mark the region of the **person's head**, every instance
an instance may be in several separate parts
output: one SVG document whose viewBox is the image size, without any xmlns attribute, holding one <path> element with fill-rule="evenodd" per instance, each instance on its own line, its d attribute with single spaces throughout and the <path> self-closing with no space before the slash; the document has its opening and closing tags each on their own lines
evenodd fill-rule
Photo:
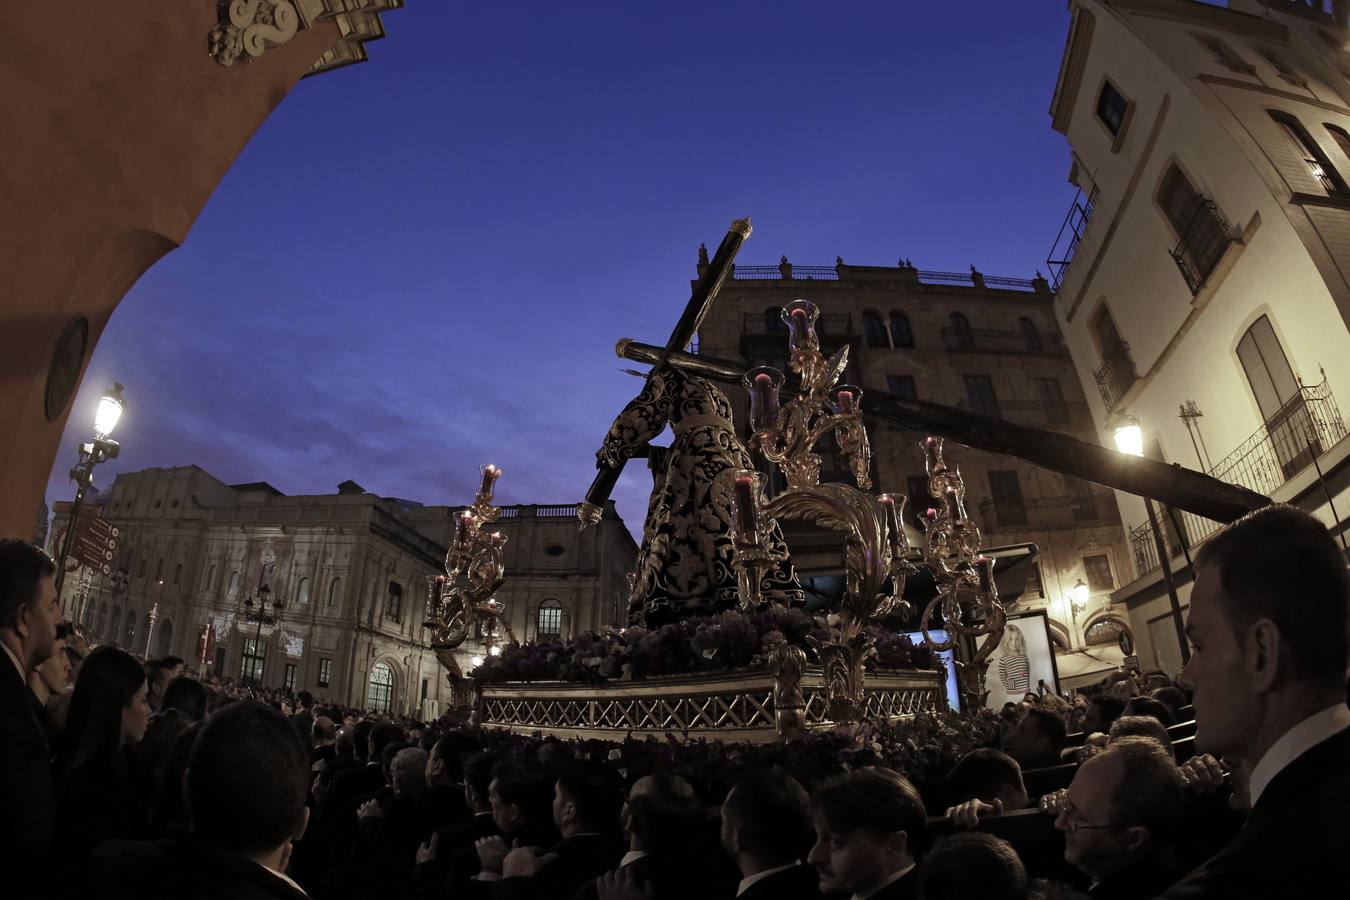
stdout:
<svg viewBox="0 0 1350 900">
<path fill-rule="evenodd" d="M 353 734 L 353 754 L 355 759 L 361 762 L 367 762 L 370 751 L 370 736 L 375 727 L 375 723 L 368 719 L 362 719 L 352 724 Z M 380 761 L 377 754 L 373 761 Z"/>
<path fill-rule="evenodd" d="M 314 699 L 312 694 L 306 690 L 301 690 L 296 696 L 297 704 L 303 711 L 312 711 L 314 704 Z"/>
<path fill-rule="evenodd" d="M 490 791 L 492 772 L 500 758 L 496 753 L 481 751 L 469 757 L 464 764 L 465 794 L 465 803 L 474 814 L 491 812 Z"/>
<path fill-rule="evenodd" d="M 1006 750 L 1008 754 L 1021 763 L 1040 763 L 1048 759 L 1055 758 L 1066 744 L 1067 728 L 1062 717 L 1055 713 L 1039 707 L 1031 707 L 1008 733 Z"/>
<path fill-rule="evenodd" d="M 1054 825 L 1065 833 L 1065 860 L 1095 879 L 1102 879 L 1131 864 L 1171 839 L 1184 808 L 1183 779 L 1171 755 L 1152 739 L 1140 737 L 1122 737 L 1080 766 L 1069 788 Z"/>
<path fill-rule="evenodd" d="M 1169 710 L 1173 716 L 1174 724 L 1183 721 L 1181 714 L 1182 708 L 1188 705 L 1184 694 L 1180 689 L 1170 686 L 1155 689 L 1150 693 L 1150 697 L 1164 704 Z"/>
<path fill-rule="evenodd" d="M 1088 733 L 1109 733 L 1110 726 L 1114 720 L 1124 713 L 1125 701 L 1111 694 L 1098 694 L 1089 701 L 1086 715 L 1083 723 L 1084 731 Z"/>
<path fill-rule="evenodd" d="M 396 795 L 421 793 L 427 789 L 426 774 L 428 753 L 417 747 L 405 747 L 397 752 L 393 757 L 390 769 L 390 783 Z"/>
<path fill-rule="evenodd" d="M 639 779 L 631 787 L 623 812 L 624 828 L 629 837 L 631 849 L 653 852 L 667 852 L 688 844 L 689 836 L 703 826 L 707 819 L 706 810 L 691 784 L 684 778 L 673 774 L 666 770 L 658 770 Z"/>
<path fill-rule="evenodd" d="M 1040 695 L 1035 692 L 1026 692 L 1023 698 L 1023 702 L 1033 705 L 1038 705 L 1040 700 Z"/>
<path fill-rule="evenodd" d="M 150 715 L 144 669 L 130 654 L 110 645 L 103 645 L 91 652 L 83 666 L 70 702 L 61 762 L 63 772 L 84 763 L 102 760 L 120 770 L 121 749 L 128 743 L 135 744 L 144 736 Z"/>
<path fill-rule="evenodd" d="M 804 849 L 809 847 L 813 829 L 810 797 L 796 780 L 778 768 L 752 772 L 737 780 L 721 806 L 721 838 L 723 846 L 734 858 L 745 858 L 755 864 L 755 871 L 789 864 L 800 858 Z"/>
<path fill-rule="evenodd" d="M 170 681 L 182 675 L 185 663 L 183 658 L 172 655 L 166 655 L 160 659 L 160 663 L 164 666 L 168 674 L 168 680 Z"/>
<path fill-rule="evenodd" d="M 308 819 L 309 768 L 300 740 L 293 727 L 281 713 L 254 701 L 241 701 L 221 709 L 206 721 L 192 746 L 185 778 L 186 804 L 193 834 L 206 841 L 249 856 L 271 854 L 303 836 Z"/>
<path fill-rule="evenodd" d="M 489 801 L 495 824 L 503 833 L 510 834 L 530 826 L 551 821 L 554 792 L 554 778 L 549 769 L 534 760 L 513 758 L 499 762 L 492 772 L 492 779 L 489 786 Z"/>
<path fill-rule="evenodd" d="M 72 626 L 67 623 L 60 623 L 57 628 L 52 655 L 34 669 L 32 677 L 39 682 L 43 691 L 50 695 L 62 694 L 68 687 L 71 679 L 71 661 L 66 651 L 66 643 L 72 634 Z"/>
<path fill-rule="evenodd" d="M 334 721 L 327 716 L 321 715 L 314 719 L 311 735 L 311 740 L 314 747 L 321 747 L 335 744 L 337 737 L 337 731 Z"/>
<path fill-rule="evenodd" d="M 1163 726 L 1167 727 L 1176 724 L 1175 718 L 1165 704 L 1153 698 L 1140 696 L 1133 698 L 1126 703 L 1123 715 L 1128 716 L 1151 716 L 1159 721 Z"/>
<path fill-rule="evenodd" d="M 148 691 L 148 700 L 152 709 L 158 711 L 161 707 L 163 693 L 170 679 L 170 669 L 161 661 L 152 661 L 145 664 L 146 676 Z"/>
<path fill-rule="evenodd" d="M 1195 578 L 1186 630 L 1192 648 L 1190 659 L 1177 679 L 1180 686 L 1194 692 L 1197 750 L 1243 758 L 1258 755 L 1298 721 L 1317 710 L 1343 700 L 1347 667 L 1347 622 L 1350 588 L 1345 561 L 1326 527 L 1310 515 L 1289 505 L 1274 505 L 1251 512 L 1205 541 L 1195 559 Z"/>
<path fill-rule="evenodd" d="M 1171 754 L 1172 749 L 1170 736 L 1162 723 L 1152 716 L 1140 716 L 1126 715 L 1114 720 L 1109 733 L 1108 746 L 1123 737 L 1138 737 L 1152 739 Z"/>
<path fill-rule="evenodd" d="M 369 733 L 367 753 L 367 763 L 385 763 L 385 751 L 390 745 L 404 741 L 403 731 L 399 726 L 388 722 L 373 725 Z"/>
<path fill-rule="evenodd" d="M 30 671 L 53 655 L 57 626 L 60 620 L 60 606 L 54 583 L 56 566 L 49 556 L 39 548 L 21 539 L 2 539 L 0 543 L 0 641 L 17 656 L 25 671 Z"/>
<path fill-rule="evenodd" d="M 1019 627 L 1013 624 L 1007 624 L 1000 645 L 1005 655 L 1010 656 L 1026 656 L 1026 642 L 1025 637 Z"/>
<path fill-rule="evenodd" d="M 603 762 L 588 760 L 575 760 L 564 764 L 560 769 L 556 778 L 552 812 L 554 825 L 564 837 L 580 833 L 618 834 L 620 829 L 620 815 L 625 799 L 623 779 L 615 769 Z"/>
<path fill-rule="evenodd" d="M 1005 841 L 989 834 L 970 832 L 951 835 L 937 842 L 926 856 L 920 879 L 920 897 L 924 900 L 1023 900 L 1028 896 L 1029 881 L 1026 870 L 1016 851 Z"/>
<path fill-rule="evenodd" d="M 444 787 L 463 784 L 464 780 L 463 761 L 467 756 L 482 749 L 482 738 L 476 733 L 457 729 L 453 729 L 440 736 L 432 746 L 428 760 L 427 780 L 430 787 Z"/>
<path fill-rule="evenodd" d="M 950 806 L 974 799 L 988 803 L 999 799 L 1006 810 L 1020 809 L 1028 805 L 1028 797 L 1019 763 L 1006 753 L 990 748 L 979 748 L 968 753 L 958 762 L 946 779 L 947 801 Z"/>
<path fill-rule="evenodd" d="M 344 725 L 337 732 L 335 744 L 335 754 L 346 757 L 355 757 L 356 738 L 354 726 Z"/>
<path fill-rule="evenodd" d="M 1163 670 L 1151 670 L 1143 674 L 1143 686 L 1144 690 L 1151 693 L 1156 690 L 1172 686 L 1171 680 Z"/>
<path fill-rule="evenodd" d="M 837 776 L 818 789 L 812 799 L 817 838 L 808 856 L 808 862 L 817 868 L 821 893 L 849 893 L 867 896 L 895 873 L 912 864 L 925 832 L 926 810 L 918 792 L 907 779 L 887 769 L 867 768 Z"/>
<path fill-rule="evenodd" d="M 179 710 L 186 714 L 191 721 L 200 721 L 206 717 L 209 695 L 207 688 L 191 676 L 179 676 L 170 681 L 163 691 L 160 708 L 162 712 L 173 709 Z"/>
</svg>

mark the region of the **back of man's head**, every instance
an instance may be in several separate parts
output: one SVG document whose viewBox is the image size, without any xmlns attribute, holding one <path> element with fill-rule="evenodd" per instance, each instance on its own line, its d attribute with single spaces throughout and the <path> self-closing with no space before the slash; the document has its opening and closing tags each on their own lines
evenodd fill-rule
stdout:
<svg viewBox="0 0 1350 900">
<path fill-rule="evenodd" d="M 337 731 L 335 724 L 331 718 L 322 715 L 315 718 L 311 735 L 312 742 L 316 745 L 325 745 L 335 742 Z"/>
<path fill-rule="evenodd" d="M 475 812 L 484 812 L 488 809 L 490 785 L 493 771 L 500 759 L 497 754 L 490 752 L 478 752 L 468 758 L 464 764 L 464 778 L 466 786 L 472 796 Z"/>
<path fill-rule="evenodd" d="M 1152 691 L 1149 696 L 1165 705 L 1173 715 L 1174 723 L 1182 721 L 1180 715 L 1182 708 L 1187 705 L 1185 694 L 1178 687 L 1170 686 L 1158 688 Z"/>
<path fill-rule="evenodd" d="M 35 545 L 20 539 L 11 538 L 0 540 L 0 629 L 16 629 L 20 607 L 33 605 L 37 600 L 39 595 L 39 581 L 45 576 L 53 576 L 56 571 L 55 563 L 45 552 Z"/>
<path fill-rule="evenodd" d="M 751 857 L 763 865 L 775 867 L 788 864 L 803 856 L 809 848 L 813 828 L 810 796 L 795 779 L 779 768 L 750 772 L 737 780 L 722 806 L 724 836 L 734 830 L 736 852 Z"/>
<path fill-rule="evenodd" d="M 390 783 L 397 794 L 415 794 L 424 791 L 427 787 L 425 776 L 428 755 L 426 751 L 415 747 L 403 747 L 393 757 L 390 768 Z"/>
<path fill-rule="evenodd" d="M 370 736 L 375 727 L 375 723 L 365 718 L 356 722 L 353 727 L 353 752 L 355 759 L 366 762 L 370 752 Z M 378 756 L 374 760 L 378 762 Z"/>
<path fill-rule="evenodd" d="M 692 786 L 687 780 L 666 770 L 657 770 L 634 783 L 628 797 L 625 827 L 639 849 L 654 853 L 668 853 L 687 845 L 691 835 L 707 822 L 706 810 Z"/>
<path fill-rule="evenodd" d="M 1006 841 L 988 834 L 972 832 L 952 835 L 940 840 L 926 856 L 920 879 L 920 897 L 926 900 L 1022 900 L 1027 897 L 1029 884 L 1026 870 L 1016 851 Z"/>
<path fill-rule="evenodd" d="M 308 690 L 301 690 L 296 696 L 298 705 L 301 709 L 310 710 L 314 707 L 314 697 Z"/>
<path fill-rule="evenodd" d="M 990 748 L 980 748 L 971 751 L 961 758 L 946 779 L 947 801 L 950 806 L 973 799 L 978 799 L 987 803 L 997 799 L 1007 800 L 1019 796 L 1024 802 L 1026 794 L 1021 768 L 1018 762 L 1006 753 Z"/>
<path fill-rule="evenodd" d="M 1115 720 L 1111 727 L 1108 745 L 1124 737 L 1139 737 L 1153 740 L 1170 753 L 1173 752 L 1169 733 L 1162 723 L 1152 716 L 1136 716 L 1126 715 Z"/>
<path fill-rule="evenodd" d="M 1116 774 L 1108 812 L 1108 821 L 1117 826 L 1147 828 L 1154 845 L 1172 839 L 1184 811 L 1184 780 L 1170 752 L 1150 737 L 1127 736 L 1111 741 L 1108 748 L 1083 764 L 1113 766 Z"/>
<path fill-rule="evenodd" d="M 1033 707 L 1026 712 L 1025 717 L 1033 724 L 1049 748 L 1050 752 L 1057 753 L 1065 746 L 1067 738 L 1067 727 L 1062 717 L 1056 713 L 1042 707 Z"/>
<path fill-rule="evenodd" d="M 481 752 L 483 745 L 481 733 L 462 729 L 451 729 L 436 740 L 432 753 L 433 758 L 440 760 L 450 781 L 457 784 L 465 782 L 463 763 L 472 754 Z"/>
<path fill-rule="evenodd" d="M 1281 661 L 1288 657 L 1291 672 L 1299 681 L 1323 687 L 1343 688 L 1346 675 L 1350 636 L 1347 631 L 1350 601 L 1350 580 L 1343 555 L 1325 525 L 1309 514 L 1290 505 L 1280 504 L 1257 509 L 1221 530 L 1203 544 L 1194 562 L 1197 570 L 1213 566 L 1219 578 L 1224 616 L 1239 638 L 1256 620 L 1267 619 L 1274 623 L 1289 652 L 1280 654 Z"/>
<path fill-rule="evenodd" d="M 1158 720 L 1162 725 L 1169 727 L 1177 723 L 1170 709 L 1161 701 L 1148 697 L 1134 697 L 1125 706 L 1123 716 L 1150 716 Z"/>
<path fill-rule="evenodd" d="M 918 791 L 908 779 L 888 769 L 872 767 L 846 773 L 835 777 L 818 789 L 813 796 L 814 815 L 834 833 L 845 833 L 862 829 L 879 837 L 904 832 L 907 837 L 906 848 L 912 855 L 921 847 L 926 828 L 926 810 Z"/>
<path fill-rule="evenodd" d="M 1088 719 L 1086 724 L 1094 730 L 1105 733 L 1109 731 L 1111 725 L 1124 711 L 1125 701 L 1118 697 L 1111 694 L 1102 693 L 1095 696 L 1089 701 Z"/>
<path fill-rule="evenodd" d="M 559 770 L 556 783 L 566 800 L 574 806 L 577 821 L 582 831 L 616 834 L 620 831 L 620 814 L 626 797 L 622 777 L 614 768 L 603 762 L 588 760 L 573 760 L 562 765 Z M 561 828 L 563 823 L 558 821 L 557 825 Z"/>
<path fill-rule="evenodd" d="M 164 688 L 164 696 L 161 698 L 159 708 L 166 711 L 172 709 L 182 710 L 194 723 L 206 718 L 206 708 L 211 699 L 205 685 L 196 679 L 185 675 L 179 675 Z"/>
<path fill-rule="evenodd" d="M 555 778 L 551 771 L 536 760 L 526 758 L 510 757 L 498 762 L 491 772 L 498 800 L 504 805 L 513 806 L 523 819 L 516 827 L 535 826 L 551 822 Z M 498 827 L 506 827 L 499 818 Z"/>
<path fill-rule="evenodd" d="M 401 728 L 393 723 L 384 722 L 376 725 L 372 728 L 369 738 L 370 748 L 370 754 L 368 762 L 384 762 L 384 753 L 388 746 L 404 741 L 404 734 Z"/>
<path fill-rule="evenodd" d="M 282 713 L 255 702 L 241 701 L 221 709 L 206 721 L 192 746 L 186 781 L 186 802 L 194 834 L 212 843 L 233 848 L 248 855 L 273 851 L 303 833 L 309 787 L 309 766 L 297 734 Z"/>
</svg>

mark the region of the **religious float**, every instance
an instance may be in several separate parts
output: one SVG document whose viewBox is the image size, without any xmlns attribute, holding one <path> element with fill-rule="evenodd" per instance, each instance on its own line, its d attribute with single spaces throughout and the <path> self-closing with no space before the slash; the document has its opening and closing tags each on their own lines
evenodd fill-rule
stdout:
<svg viewBox="0 0 1350 900">
<path fill-rule="evenodd" d="M 792 376 L 766 366 L 743 372 L 737 364 L 684 353 L 751 230 L 747 219 L 732 225 L 664 348 L 620 340 L 619 357 L 650 364 L 641 393 L 618 415 L 597 455 L 597 475 L 577 513 L 583 528 L 595 523 L 628 458 L 649 455 L 655 483 L 632 584 L 629 627 L 579 636 L 583 649 L 560 646 L 515 669 L 523 680 L 479 680 L 473 717 L 482 727 L 571 738 L 676 737 L 758 742 L 785 740 L 816 730 L 850 729 L 863 722 L 890 723 L 948 707 L 947 676 L 937 652 L 952 650 L 962 706 L 983 706 L 988 659 L 1003 637 L 1006 615 L 995 576 L 995 559 L 1034 554 L 1034 547 L 982 550 L 980 530 L 966 513 L 960 469 L 945 460 L 943 437 L 1149 496 L 1225 522 L 1269 500 L 1194 472 L 1137 459 L 1124 467 L 1118 455 L 1081 441 L 935 404 L 883 395 L 868 403 L 869 416 L 931 435 L 921 442 L 932 504 L 914 541 L 905 533 L 904 496 L 870 493 L 870 452 L 861 388 L 839 382 L 848 362 L 847 345 L 827 359 L 819 349 L 816 305 L 800 299 L 783 307 Z M 454 680 L 461 679 L 452 651 L 472 636 L 485 647 L 490 671 L 498 654 L 530 656 L 511 635 L 503 604 L 492 595 L 504 582 L 503 535 L 486 530 L 498 516 L 491 499 L 500 470 L 488 465 L 474 503 L 458 517 L 444 572 L 430 584 L 426 616 L 434 649 Z M 796 611 L 804 598 L 780 526 L 790 520 L 809 522 L 842 536 L 844 591 L 835 604 L 811 617 Z M 644 648 L 664 641 L 717 654 L 716 630 L 745 632 L 740 657 L 679 674 L 637 671 Z M 766 471 L 757 470 L 732 424 L 732 406 L 713 381 L 740 383 L 750 396 L 750 447 L 780 474 L 782 488 L 768 497 Z M 820 483 L 819 443 L 832 435 L 857 484 Z M 887 623 L 913 617 L 910 595 L 917 599 L 919 639 L 909 654 L 878 651 L 896 636 Z M 595 672 L 582 679 L 549 679 L 547 660 L 570 654 L 585 657 Z M 648 446 L 669 424 L 676 440 L 657 455 Z"/>
</svg>

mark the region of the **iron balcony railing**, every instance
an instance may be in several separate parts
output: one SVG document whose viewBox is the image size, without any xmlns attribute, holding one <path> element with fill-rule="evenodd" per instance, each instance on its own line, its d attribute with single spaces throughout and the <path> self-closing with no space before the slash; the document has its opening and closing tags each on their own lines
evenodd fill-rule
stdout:
<svg viewBox="0 0 1350 900">
<path fill-rule="evenodd" d="M 743 317 L 742 334 L 748 336 L 787 335 L 787 327 L 775 313 L 772 317 L 766 313 L 744 313 Z M 841 337 L 855 336 L 851 315 L 844 313 L 835 314 L 825 313 L 820 315 L 817 321 L 817 334 Z"/>
<path fill-rule="evenodd" d="M 1266 423 L 1211 469 L 1209 475 L 1269 496 L 1347 436 L 1347 430 L 1325 376 L 1320 384 L 1310 387 L 1304 386 Z M 1194 547 L 1220 528 L 1220 524 L 1188 512 L 1159 507 L 1159 523 L 1173 557 L 1181 554 L 1183 535 L 1187 546 Z M 1141 577 L 1159 567 L 1154 538 L 1148 523 L 1130 528 L 1130 537 L 1137 573 Z"/>
<path fill-rule="evenodd" d="M 1032 333 L 1014 330 L 970 329 L 955 329 L 945 326 L 941 331 L 945 349 L 951 352 L 1010 354 L 1058 357 L 1065 355 L 1061 339 L 1058 334 Z"/>
<path fill-rule="evenodd" d="M 1075 256 L 1094 211 L 1098 196 L 1098 187 L 1094 185 L 1085 199 L 1081 189 L 1077 193 L 1047 258 L 1047 265 L 1051 274 L 1052 289 L 1058 292 L 1070 264 Z"/>
<path fill-rule="evenodd" d="M 1170 252 L 1192 294 L 1198 293 L 1234 239 L 1233 229 L 1221 216 L 1215 203 L 1205 195 L 1197 194 L 1192 209 L 1186 217 L 1177 245 Z"/>
<path fill-rule="evenodd" d="M 797 280 L 838 281 L 848 266 L 839 265 L 833 266 L 803 265 L 781 263 L 777 265 L 748 265 L 736 264 L 732 265 L 731 278 L 738 281 L 763 280 Z M 1036 280 L 968 272 L 950 272 L 910 269 L 917 273 L 917 280 L 922 284 L 963 286 L 1032 292 L 1036 291 Z M 858 267 L 866 270 L 872 267 Z"/>
<path fill-rule="evenodd" d="M 1133 363 L 1129 355 L 1128 345 L 1122 341 L 1116 349 L 1105 357 L 1102 366 L 1093 372 L 1106 411 L 1110 412 L 1120 401 L 1137 379 Z"/>
</svg>

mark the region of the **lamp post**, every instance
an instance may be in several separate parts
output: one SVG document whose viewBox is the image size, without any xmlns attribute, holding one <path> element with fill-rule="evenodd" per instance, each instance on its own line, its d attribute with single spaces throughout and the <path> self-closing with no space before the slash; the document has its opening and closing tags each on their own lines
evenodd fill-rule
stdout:
<svg viewBox="0 0 1350 900">
<path fill-rule="evenodd" d="M 1151 498 L 1145 494 L 1143 498 L 1164 581 L 1167 591 L 1183 664 L 1189 662 L 1190 652 L 1184 629 L 1184 623 L 1171 568 L 1168 552 Z M 1137 419 L 1128 416 L 1116 427 L 1114 435 L 1117 449 L 1124 454 L 1139 457 L 1143 456 L 1143 438 L 1142 429 Z"/>
<path fill-rule="evenodd" d="M 79 514 L 87 492 L 92 483 L 93 469 L 95 465 L 117 457 L 120 450 L 119 444 L 109 439 L 124 409 L 123 386 L 115 382 L 101 397 L 95 416 L 93 441 L 82 443 L 79 449 L 79 459 L 75 467 L 70 470 L 70 476 L 77 486 L 59 556 L 55 578 L 56 594 L 60 597 L 66 571 L 65 565 L 73 546 Z"/>
<path fill-rule="evenodd" d="M 1077 638 L 1077 616 L 1086 610 L 1090 592 L 1089 586 L 1079 578 L 1069 593 L 1069 605 L 1074 633 Z"/>
<path fill-rule="evenodd" d="M 250 597 L 244 598 L 242 615 L 245 622 L 256 625 L 253 653 L 256 660 L 261 636 L 261 630 L 264 625 L 271 627 L 278 625 L 282 619 L 284 603 L 279 597 L 269 605 L 272 589 L 263 581 L 255 592 L 256 598 Z M 260 687 L 264 678 L 261 665 L 255 679 Z"/>
</svg>

